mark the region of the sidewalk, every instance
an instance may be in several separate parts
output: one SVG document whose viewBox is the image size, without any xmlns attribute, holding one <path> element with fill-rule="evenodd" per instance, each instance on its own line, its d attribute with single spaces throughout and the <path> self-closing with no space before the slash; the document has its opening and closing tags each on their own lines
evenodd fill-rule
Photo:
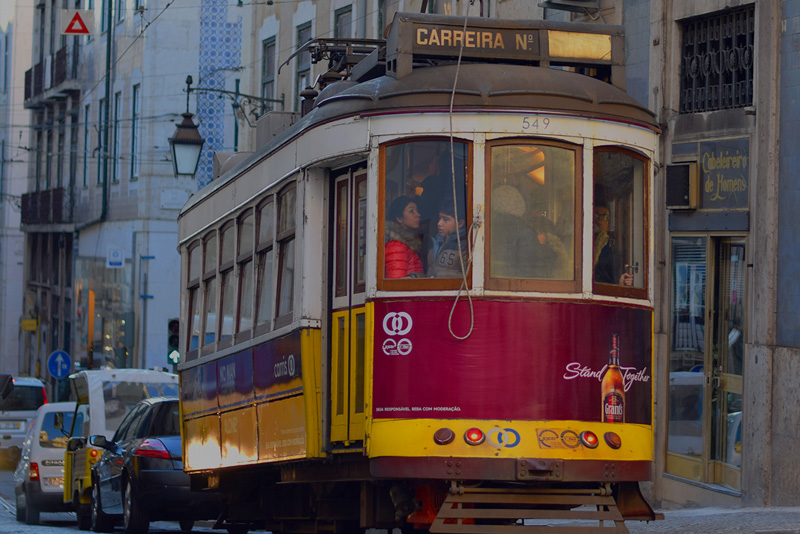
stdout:
<svg viewBox="0 0 800 534">
<path fill-rule="evenodd" d="M 787 507 L 785 508 L 743 508 L 739 509 L 717 508 L 684 509 L 674 510 L 658 510 L 666 516 L 663 521 L 649 522 L 626 522 L 630 533 L 709 534 L 800 534 L 800 507 Z"/>
</svg>

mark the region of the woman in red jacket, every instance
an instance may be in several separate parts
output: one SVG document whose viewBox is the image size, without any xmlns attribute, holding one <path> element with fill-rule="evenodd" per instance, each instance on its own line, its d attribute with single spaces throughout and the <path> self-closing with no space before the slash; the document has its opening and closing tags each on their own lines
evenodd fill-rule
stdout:
<svg viewBox="0 0 800 534">
<path fill-rule="evenodd" d="M 421 217 L 417 207 L 416 197 L 401 196 L 394 200 L 389 207 L 385 235 L 385 278 L 419 277 L 424 271 L 420 256 L 422 241 L 419 231 Z"/>
</svg>

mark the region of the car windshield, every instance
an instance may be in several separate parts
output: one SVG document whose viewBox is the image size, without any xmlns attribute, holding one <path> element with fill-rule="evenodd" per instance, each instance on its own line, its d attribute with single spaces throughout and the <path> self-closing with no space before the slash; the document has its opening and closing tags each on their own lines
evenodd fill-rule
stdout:
<svg viewBox="0 0 800 534">
<path fill-rule="evenodd" d="M 15 385 L 9 397 L 0 402 L 0 411 L 8 411 L 37 410 L 44 402 L 44 392 L 42 386 L 27 386 Z"/>
<path fill-rule="evenodd" d="M 49 412 L 44 415 L 39 433 L 39 445 L 44 448 L 66 448 L 68 439 L 61 429 L 56 429 L 56 412 Z M 62 428 L 66 430 L 72 426 L 73 412 L 60 412 L 63 417 L 63 424 Z M 78 413 L 78 424 L 82 424 L 82 414 Z"/>
<path fill-rule="evenodd" d="M 178 392 L 178 385 L 174 383 L 146 383 L 122 381 L 104 381 L 103 386 L 104 407 L 106 422 L 106 428 L 112 432 L 117 429 L 124 418 L 137 403 L 146 398 L 161 396 L 176 396 Z"/>
</svg>

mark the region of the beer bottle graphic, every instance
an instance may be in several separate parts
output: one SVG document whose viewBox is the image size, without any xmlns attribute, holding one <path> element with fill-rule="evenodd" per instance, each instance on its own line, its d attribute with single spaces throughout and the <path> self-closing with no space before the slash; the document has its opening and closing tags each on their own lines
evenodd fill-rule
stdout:
<svg viewBox="0 0 800 534">
<path fill-rule="evenodd" d="M 619 358 L 618 335 L 615 333 L 611 335 L 611 347 L 609 353 L 609 363 L 603 376 L 601 382 L 602 400 L 602 422 L 624 422 L 625 418 L 625 400 L 624 379 L 619 366 Z"/>
</svg>

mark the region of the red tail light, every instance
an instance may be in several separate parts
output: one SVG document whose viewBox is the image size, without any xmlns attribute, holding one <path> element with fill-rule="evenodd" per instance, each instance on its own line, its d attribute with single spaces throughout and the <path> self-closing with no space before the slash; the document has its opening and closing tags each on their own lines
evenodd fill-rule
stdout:
<svg viewBox="0 0 800 534">
<path fill-rule="evenodd" d="M 29 480 L 32 481 L 39 481 L 40 479 L 39 471 L 39 467 L 37 463 L 30 463 L 29 470 Z"/>
<path fill-rule="evenodd" d="M 144 457 L 164 459 L 170 460 L 170 454 L 165 445 L 159 439 L 146 439 L 140 444 L 134 452 L 134 455 Z"/>
<path fill-rule="evenodd" d="M 48 402 L 46 390 L 43 386 L 42 390 L 43 392 L 43 400 L 44 400 L 43 404 L 47 404 Z"/>
<path fill-rule="evenodd" d="M 580 435 L 580 440 L 583 445 L 588 448 L 591 449 L 597 448 L 599 441 L 595 433 L 587 430 L 588 431 L 583 431 Z"/>
<path fill-rule="evenodd" d="M 465 441 L 470 445 L 479 445 L 483 443 L 485 439 L 485 436 L 481 430 L 477 428 L 472 428 L 467 430 L 464 436 Z"/>
</svg>

